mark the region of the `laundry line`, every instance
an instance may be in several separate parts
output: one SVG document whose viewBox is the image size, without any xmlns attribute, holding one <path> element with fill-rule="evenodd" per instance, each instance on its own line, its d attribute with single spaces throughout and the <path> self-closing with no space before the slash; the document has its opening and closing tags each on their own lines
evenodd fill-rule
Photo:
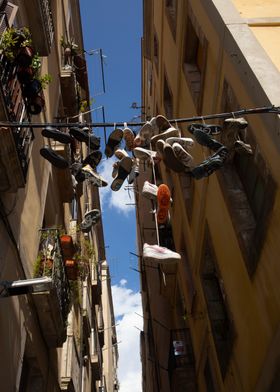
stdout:
<svg viewBox="0 0 280 392">
<path fill-rule="evenodd" d="M 86 127 L 95 128 L 101 128 L 108 127 L 112 128 L 128 126 L 132 126 L 132 127 L 145 125 L 147 121 L 135 122 L 79 122 L 53 122 L 49 123 L 47 122 L 43 123 L 21 122 L 13 122 L 5 121 L 7 122 L 0 121 L 0 127 L 4 127 L 25 128 L 29 127 L 36 128 L 40 128 L 50 126 L 50 127 L 59 128 L 80 127 L 81 125 Z M 245 115 L 268 113 L 280 114 L 280 106 L 277 107 L 273 105 L 272 106 L 239 110 L 230 112 L 204 115 L 184 118 L 170 119 L 168 121 L 175 124 L 180 123 L 193 122 L 200 121 L 204 121 L 212 119 L 219 119 L 233 117 L 239 117 Z"/>
</svg>

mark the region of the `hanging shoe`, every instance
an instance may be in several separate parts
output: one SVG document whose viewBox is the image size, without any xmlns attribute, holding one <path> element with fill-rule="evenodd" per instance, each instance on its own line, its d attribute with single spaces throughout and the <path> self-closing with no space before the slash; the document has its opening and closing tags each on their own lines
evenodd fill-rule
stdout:
<svg viewBox="0 0 280 392">
<path fill-rule="evenodd" d="M 212 150 L 215 151 L 216 151 L 223 146 L 223 144 L 216 140 L 209 134 L 204 131 L 205 130 L 198 129 L 194 129 L 193 131 L 193 135 L 196 141 L 201 145 L 207 147 Z"/>
<path fill-rule="evenodd" d="M 152 136 L 154 136 L 154 131 L 152 126 L 148 120 L 142 127 L 139 132 L 139 136 L 142 141 L 150 142 Z"/>
<path fill-rule="evenodd" d="M 164 160 L 164 147 L 166 143 L 165 141 L 160 139 L 156 142 L 156 146 L 155 147 L 158 154 L 161 158 L 162 159 Z"/>
<path fill-rule="evenodd" d="M 157 152 L 155 151 L 150 150 L 140 147 L 136 147 L 135 149 L 134 147 L 133 153 L 135 157 L 142 161 L 144 161 L 148 159 L 154 158 L 157 156 Z"/>
<path fill-rule="evenodd" d="M 126 149 L 129 151 L 132 151 L 134 149 L 135 145 L 134 143 L 135 135 L 131 129 L 127 127 L 125 127 L 123 131 L 123 138 L 125 142 Z"/>
<path fill-rule="evenodd" d="M 162 140 L 166 141 L 167 138 L 174 137 L 180 137 L 180 132 L 177 128 L 171 127 L 169 128 L 161 133 L 160 133 L 156 135 L 151 138 L 151 143 L 152 147 L 155 147 L 156 143 L 158 140 Z"/>
<path fill-rule="evenodd" d="M 137 177 L 139 176 L 140 172 L 140 162 L 138 158 L 135 158 L 133 164 L 131 172 L 129 173 L 128 180 L 128 184 L 132 184 Z"/>
<path fill-rule="evenodd" d="M 59 155 L 49 147 L 48 146 L 44 146 L 46 147 L 40 149 L 40 155 L 47 160 L 54 166 L 60 169 L 65 169 L 69 167 L 69 165 L 67 161 L 61 156 Z"/>
<path fill-rule="evenodd" d="M 219 169 L 223 166 L 224 160 L 218 155 L 214 156 L 212 156 L 204 161 L 199 165 L 198 166 L 191 170 L 191 174 L 195 179 L 199 179 L 210 176 L 213 172 Z"/>
<path fill-rule="evenodd" d="M 180 254 L 170 250 L 170 249 L 157 245 L 150 245 L 146 243 L 144 243 L 143 248 L 143 259 L 147 261 L 151 261 L 156 262 L 167 264 L 173 264 L 178 263 L 181 259 L 181 258 Z"/>
<path fill-rule="evenodd" d="M 182 146 L 182 145 L 176 142 L 172 145 L 172 148 L 176 156 L 185 167 L 188 170 L 190 167 L 193 161 L 193 159 L 192 155 L 187 152 Z"/>
<path fill-rule="evenodd" d="M 108 185 L 107 181 L 100 175 L 93 170 L 90 165 L 86 165 L 79 171 L 75 177 L 78 182 L 82 182 L 86 180 L 88 180 L 90 184 L 96 186 L 100 187 L 104 187 Z"/>
<path fill-rule="evenodd" d="M 248 127 L 248 122 L 243 118 L 229 118 L 224 120 L 222 133 L 221 138 L 222 143 L 228 147 L 230 149 L 234 148 L 235 144 L 236 141 L 239 140 L 239 136 L 243 133 L 243 134 L 247 132 L 244 130 Z"/>
<path fill-rule="evenodd" d="M 171 195 L 169 188 L 166 184 L 162 184 L 158 187 L 157 196 L 157 220 L 159 224 L 165 224 L 168 218 L 170 205 Z"/>
<path fill-rule="evenodd" d="M 170 144 L 171 146 L 175 143 L 178 143 L 186 150 L 190 148 L 193 148 L 195 143 L 194 144 L 194 140 L 191 138 L 190 138 L 171 137 L 166 139 L 166 143 Z"/>
<path fill-rule="evenodd" d="M 111 185 L 111 189 L 114 191 L 118 191 L 121 187 L 123 184 L 123 183 L 128 176 L 132 169 L 133 160 L 129 157 L 125 157 L 119 162 L 118 167 L 118 172 L 114 180 Z"/>
<path fill-rule="evenodd" d="M 164 155 L 163 160 L 166 166 L 175 172 L 179 173 L 185 171 L 185 166 L 178 158 L 172 146 L 167 143 L 164 144 L 163 153 Z"/>
<path fill-rule="evenodd" d="M 113 163 L 112 177 L 114 178 L 116 177 L 118 173 L 119 161 Z"/>
<path fill-rule="evenodd" d="M 80 225 L 80 228 L 82 232 L 86 233 L 90 232 L 91 229 L 93 225 L 94 225 L 100 220 L 101 214 L 99 210 L 98 209 L 94 209 L 85 213 L 84 218 Z"/>
<path fill-rule="evenodd" d="M 96 136 L 90 133 L 90 129 L 87 127 L 80 128 L 76 127 L 71 127 L 73 128 L 69 128 L 69 133 L 77 140 L 86 144 L 91 148 L 94 150 L 98 150 L 100 147 L 100 137 L 96 137 Z"/>
<path fill-rule="evenodd" d="M 72 142 L 72 140 L 71 135 L 68 134 L 64 132 L 62 132 L 52 127 L 45 127 L 47 128 L 43 128 L 41 133 L 43 137 L 50 138 L 59 142 L 63 144 L 68 144 Z"/>
<path fill-rule="evenodd" d="M 120 160 L 124 157 L 128 157 L 129 156 L 127 152 L 125 150 L 121 149 L 118 149 L 114 151 L 114 154 L 116 158 Z"/>
<path fill-rule="evenodd" d="M 142 195 L 147 198 L 151 200 L 157 200 L 158 185 L 153 184 L 146 180 L 144 183 L 142 190 Z"/>
<path fill-rule="evenodd" d="M 193 134 L 194 131 L 196 130 L 200 130 L 212 136 L 220 134 L 222 130 L 222 128 L 220 125 L 214 124 L 195 123 L 193 123 L 188 126 L 188 128 L 189 132 Z"/>
<path fill-rule="evenodd" d="M 94 169 L 95 169 L 100 162 L 102 158 L 102 152 L 98 150 L 96 150 L 92 152 L 84 159 L 83 159 L 82 163 L 84 166 L 88 164 Z"/>
<path fill-rule="evenodd" d="M 253 152 L 252 148 L 250 144 L 247 144 L 241 140 L 237 140 L 234 145 L 234 150 L 237 152 L 241 154 L 252 155 L 253 153 Z"/>
<path fill-rule="evenodd" d="M 123 138 L 123 130 L 118 128 L 116 128 L 110 134 L 105 147 L 105 156 L 109 158 L 113 156 L 115 150 L 117 149 L 121 142 Z"/>
<path fill-rule="evenodd" d="M 157 115 L 156 117 L 150 120 L 152 126 L 157 127 L 158 131 L 157 133 L 160 133 L 167 130 L 168 129 L 172 127 L 171 123 L 162 115 Z"/>
</svg>

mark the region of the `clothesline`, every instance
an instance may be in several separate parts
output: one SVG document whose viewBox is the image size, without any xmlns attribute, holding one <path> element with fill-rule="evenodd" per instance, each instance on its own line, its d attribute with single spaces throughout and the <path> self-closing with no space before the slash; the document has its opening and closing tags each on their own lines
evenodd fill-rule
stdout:
<svg viewBox="0 0 280 392">
<path fill-rule="evenodd" d="M 91 128 L 100 128 L 109 127 L 113 128 L 118 127 L 123 127 L 125 123 L 128 126 L 143 126 L 147 121 L 137 122 L 104 122 L 100 123 L 84 122 L 70 122 L 43 123 L 21 122 L 6 122 L 0 121 L 0 127 L 9 127 L 24 128 L 29 127 L 36 128 L 40 128 L 49 126 L 57 128 L 78 127 L 82 125 L 87 126 Z M 265 113 L 271 113 L 280 114 L 280 107 L 272 106 L 265 107 L 246 109 L 242 109 L 237 111 L 222 113 L 205 115 L 201 116 L 196 116 L 185 118 L 169 119 L 168 121 L 171 123 L 180 123 L 200 121 L 206 121 L 206 120 L 223 118 L 236 117 L 247 115 Z"/>
</svg>

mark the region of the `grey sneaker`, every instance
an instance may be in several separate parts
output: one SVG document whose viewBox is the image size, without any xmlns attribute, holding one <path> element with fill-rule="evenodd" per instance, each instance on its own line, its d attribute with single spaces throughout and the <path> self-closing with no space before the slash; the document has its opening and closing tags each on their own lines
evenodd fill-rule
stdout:
<svg viewBox="0 0 280 392">
<path fill-rule="evenodd" d="M 164 140 L 164 142 L 167 138 L 174 137 L 180 137 L 180 132 L 177 128 L 171 127 L 169 128 L 163 132 L 156 135 L 151 138 L 151 142 L 152 146 L 155 146 L 157 141 L 160 140 Z"/>
<path fill-rule="evenodd" d="M 252 155 L 253 153 L 252 148 L 250 144 L 247 144 L 241 140 L 237 140 L 234 144 L 234 150 L 239 153 L 242 154 L 247 154 Z"/>
<path fill-rule="evenodd" d="M 243 118 L 227 118 L 229 119 L 225 119 L 222 133 L 221 138 L 222 143 L 226 145 L 229 149 L 234 148 L 235 141 L 236 142 L 239 138 L 239 134 L 240 132 L 245 130 L 248 125 L 248 122 Z"/>
<path fill-rule="evenodd" d="M 191 138 L 190 138 L 171 137 L 166 139 L 166 143 L 170 144 L 171 146 L 175 143 L 179 143 L 185 150 L 194 147 L 194 140 Z"/>
<path fill-rule="evenodd" d="M 172 146 L 171 146 L 167 143 L 165 143 L 164 150 L 164 162 L 166 166 L 177 173 L 182 172 L 185 170 L 185 165 L 180 160 L 177 156 Z"/>
<path fill-rule="evenodd" d="M 201 179 L 201 178 L 210 176 L 212 173 L 222 167 L 224 162 L 222 158 L 220 156 L 216 155 L 217 156 L 212 156 L 204 161 L 199 165 L 193 169 L 191 171 L 192 176 L 196 179 Z"/>
</svg>

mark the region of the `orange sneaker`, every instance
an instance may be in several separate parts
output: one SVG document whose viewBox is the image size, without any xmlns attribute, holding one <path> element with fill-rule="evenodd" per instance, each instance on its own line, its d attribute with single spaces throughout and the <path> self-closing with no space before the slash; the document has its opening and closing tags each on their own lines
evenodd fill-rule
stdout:
<svg viewBox="0 0 280 392">
<path fill-rule="evenodd" d="M 157 196 L 157 201 L 158 205 L 157 214 L 157 220 L 159 224 L 163 224 L 167 221 L 168 217 L 169 209 L 170 205 L 171 195 L 169 188 L 166 184 L 162 184 L 158 187 Z"/>
</svg>

